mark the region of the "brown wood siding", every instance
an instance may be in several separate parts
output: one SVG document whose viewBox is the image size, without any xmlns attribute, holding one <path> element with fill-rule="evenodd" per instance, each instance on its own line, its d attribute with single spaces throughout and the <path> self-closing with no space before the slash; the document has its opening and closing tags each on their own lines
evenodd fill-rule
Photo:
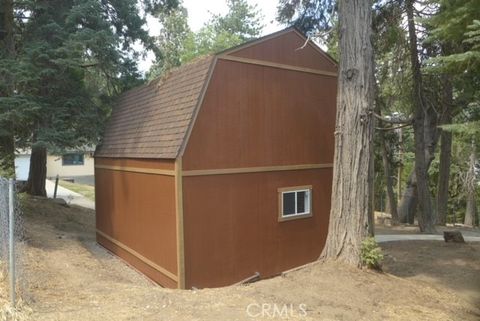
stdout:
<svg viewBox="0 0 480 321">
<path fill-rule="evenodd" d="M 177 276 L 177 248 L 176 231 L 175 176 L 156 175 L 96 168 L 95 172 L 96 188 L 96 219 L 97 229 L 111 238 L 169 272 L 166 274 Z M 157 282 L 168 287 L 176 287 L 177 283 L 166 275 L 157 271 L 136 256 L 98 234 L 97 241 Z M 96 165 L 125 166 L 164 169 L 174 169 L 174 160 L 141 160 L 96 158 Z"/>
<path fill-rule="evenodd" d="M 196 170 L 247 167 L 307 164 L 320 164 L 333 163 L 336 89 L 336 78 L 308 73 L 261 66 L 230 61 L 218 60 L 210 83 L 185 150 L 183 160 L 183 171 Z"/>
<path fill-rule="evenodd" d="M 97 233 L 97 242 L 111 252 L 121 258 L 131 266 L 135 269 L 142 273 L 155 282 L 165 287 L 172 288 L 177 288 L 177 282 L 173 280 L 169 277 L 147 264 L 142 260 L 123 249 L 119 246 L 115 244 L 101 235 Z"/>
<path fill-rule="evenodd" d="M 337 70 L 336 65 L 326 56 L 322 54 L 316 49 L 312 45 L 308 44 L 302 49 L 297 49 L 305 45 L 305 39 L 293 30 L 285 34 L 239 50 L 229 54 L 231 55 L 246 58 L 263 60 L 278 63 L 301 67 L 311 68 L 326 71 L 336 72 Z"/>
<path fill-rule="evenodd" d="M 143 168 L 152 169 L 156 169 L 175 170 L 175 164 L 174 160 L 150 159 L 140 159 L 118 158 L 104 158 L 96 157 L 95 161 L 95 165 L 119 166 L 126 167 Z"/>
<path fill-rule="evenodd" d="M 262 278 L 273 276 L 291 268 L 316 260 L 321 253 L 326 239 L 330 205 L 332 168 L 281 172 L 186 177 L 183 178 L 186 287 L 216 287 L 235 283 L 252 275 L 256 272 L 260 272 Z M 312 217 L 282 222 L 278 222 L 278 188 L 305 185 L 312 185 Z"/>
</svg>

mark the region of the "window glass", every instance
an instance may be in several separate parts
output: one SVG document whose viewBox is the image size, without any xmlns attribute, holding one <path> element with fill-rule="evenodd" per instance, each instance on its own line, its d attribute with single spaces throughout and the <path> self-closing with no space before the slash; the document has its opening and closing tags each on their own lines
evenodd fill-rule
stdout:
<svg viewBox="0 0 480 321">
<path fill-rule="evenodd" d="M 300 192 L 296 192 L 297 198 L 297 213 L 305 213 L 306 211 L 306 191 L 298 191 Z"/>
<path fill-rule="evenodd" d="M 305 198 L 304 202 L 305 206 L 303 207 L 305 207 L 305 211 L 306 213 L 310 213 L 311 209 L 310 210 L 311 199 L 310 201 L 311 194 L 311 190 L 307 190 L 309 191 L 305 193 Z"/>
<path fill-rule="evenodd" d="M 79 153 L 74 153 L 76 154 L 71 153 L 73 154 L 66 154 L 62 156 L 62 164 L 65 165 L 84 165 L 84 155 Z"/>
<path fill-rule="evenodd" d="M 281 221 L 281 217 L 290 219 L 296 216 L 303 217 L 307 216 L 311 216 L 311 187 L 307 186 L 301 186 L 296 189 L 296 187 L 279 189 L 282 190 L 278 197 L 281 197 L 280 202 L 281 206 L 279 214 Z"/>
<path fill-rule="evenodd" d="M 290 192 L 286 193 L 283 193 L 283 215 L 290 215 L 295 214 L 295 192 Z"/>
</svg>

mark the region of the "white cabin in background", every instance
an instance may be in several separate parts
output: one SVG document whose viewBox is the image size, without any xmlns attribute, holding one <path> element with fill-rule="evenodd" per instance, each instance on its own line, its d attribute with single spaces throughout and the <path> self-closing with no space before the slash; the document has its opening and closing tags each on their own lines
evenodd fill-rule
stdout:
<svg viewBox="0 0 480 321">
<path fill-rule="evenodd" d="M 47 157 L 47 179 L 54 179 L 57 175 L 62 179 L 68 180 L 84 184 L 94 185 L 94 165 L 93 154 L 96 147 L 87 147 L 83 149 L 68 151 L 61 155 L 57 155 L 49 154 Z M 16 179 L 20 181 L 26 181 L 28 178 L 30 163 L 30 150 L 21 150 L 16 154 L 15 161 L 15 169 Z"/>
</svg>

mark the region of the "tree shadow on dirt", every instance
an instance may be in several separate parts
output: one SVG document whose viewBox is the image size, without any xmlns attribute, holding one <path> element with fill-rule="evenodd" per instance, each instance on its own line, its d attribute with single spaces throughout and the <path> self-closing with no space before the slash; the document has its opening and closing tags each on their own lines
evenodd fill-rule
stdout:
<svg viewBox="0 0 480 321">
<path fill-rule="evenodd" d="M 398 242 L 388 242 L 381 244 L 385 254 L 384 271 L 391 274 L 404 278 L 411 278 L 426 282 L 434 286 L 442 286 L 447 288 L 454 292 L 461 298 L 469 301 L 478 306 L 480 305 L 480 243 L 468 243 L 464 244 L 454 243 L 447 243 L 439 241 L 400 241 Z"/>
</svg>

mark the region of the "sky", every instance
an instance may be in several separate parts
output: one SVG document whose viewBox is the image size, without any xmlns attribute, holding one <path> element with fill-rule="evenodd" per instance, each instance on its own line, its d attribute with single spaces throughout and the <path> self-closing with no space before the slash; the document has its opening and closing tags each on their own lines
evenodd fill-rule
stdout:
<svg viewBox="0 0 480 321">
<path fill-rule="evenodd" d="M 204 23 L 208 21 L 212 14 L 225 14 L 228 10 L 225 0 L 183 0 L 183 4 L 188 11 L 188 22 L 190 27 L 193 31 L 197 31 L 202 27 Z M 282 29 L 286 27 L 277 23 L 275 19 L 278 4 L 278 0 L 248 0 L 249 5 L 257 5 L 257 7 L 264 16 L 263 23 L 264 24 L 263 35 L 269 34 Z M 151 36 L 159 35 L 160 25 L 155 17 L 147 17 L 147 28 Z M 155 56 L 150 51 L 145 58 L 139 62 L 139 67 L 142 72 L 148 71 Z"/>
</svg>

